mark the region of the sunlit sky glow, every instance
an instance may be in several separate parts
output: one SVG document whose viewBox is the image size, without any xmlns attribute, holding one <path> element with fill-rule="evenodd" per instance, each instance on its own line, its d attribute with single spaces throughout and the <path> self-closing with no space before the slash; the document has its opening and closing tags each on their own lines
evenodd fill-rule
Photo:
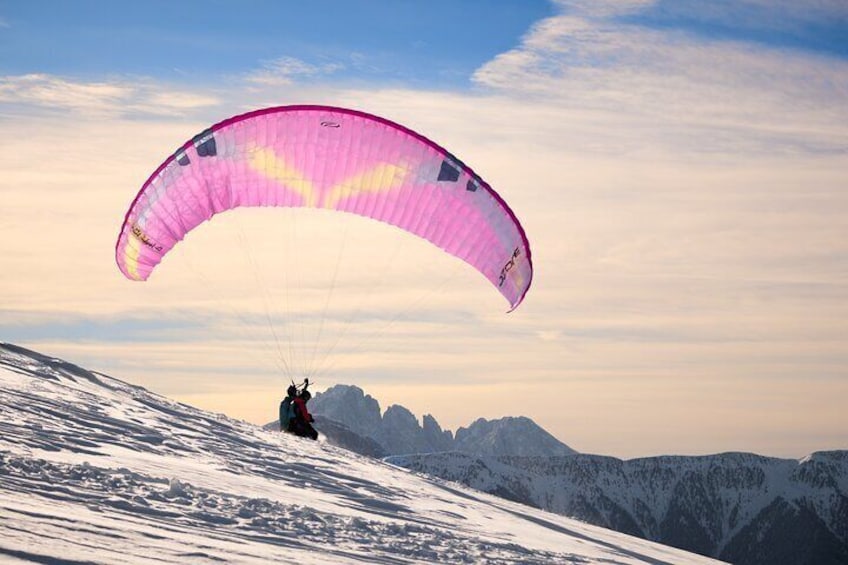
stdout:
<svg viewBox="0 0 848 565">
<path fill-rule="evenodd" d="M 838 0 L 649 1 L 257 2 L 193 2 L 0 2 L 0 339 L 61 357 L 189 403 L 259 423 L 273 420 L 287 370 L 317 370 L 316 390 L 339 382 L 359 385 L 387 406 L 397 402 L 454 430 L 479 416 L 527 415 L 579 451 L 626 457 L 744 451 L 799 458 L 814 450 L 848 448 L 848 190 L 848 5 Z M 143 182 L 176 147 L 211 123 L 258 107 L 301 103 L 347 106 L 396 120 L 438 142 L 473 168 L 509 202 L 529 233 L 536 270 L 533 286 L 523 306 L 507 316 L 505 302 L 477 273 L 421 241 L 360 219 L 280 210 L 240 211 L 218 217 L 189 235 L 145 284 L 125 280 L 114 263 L 114 245 L 125 211 Z"/>
</svg>

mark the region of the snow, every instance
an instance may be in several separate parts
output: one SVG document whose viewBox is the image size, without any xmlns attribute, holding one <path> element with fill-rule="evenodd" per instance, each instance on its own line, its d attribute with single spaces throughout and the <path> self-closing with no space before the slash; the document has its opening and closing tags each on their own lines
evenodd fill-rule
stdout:
<svg viewBox="0 0 848 565">
<path fill-rule="evenodd" d="M 7 344 L 0 344 L 0 563 L 267 563 L 272 561 L 310 563 L 712 563 L 709 559 L 493 497 L 449 482 L 429 478 L 323 443 L 300 439 L 183 405 L 101 374 Z"/>
</svg>

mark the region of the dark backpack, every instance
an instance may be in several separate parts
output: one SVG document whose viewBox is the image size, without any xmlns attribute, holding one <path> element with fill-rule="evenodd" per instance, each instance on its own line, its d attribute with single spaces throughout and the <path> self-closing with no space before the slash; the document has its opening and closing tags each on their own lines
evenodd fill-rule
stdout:
<svg viewBox="0 0 848 565">
<path fill-rule="evenodd" d="M 280 403 L 279 412 L 279 422 L 281 431 L 287 431 L 292 412 L 292 399 L 289 395 Z"/>
</svg>

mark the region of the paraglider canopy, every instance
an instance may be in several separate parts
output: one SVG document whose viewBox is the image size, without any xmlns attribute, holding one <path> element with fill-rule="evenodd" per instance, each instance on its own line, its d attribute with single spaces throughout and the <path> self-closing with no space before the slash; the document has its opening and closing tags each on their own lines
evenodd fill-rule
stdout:
<svg viewBox="0 0 848 565">
<path fill-rule="evenodd" d="M 285 106 L 258 110 L 225 120 L 196 135 L 160 165 L 145 183 L 127 211 L 116 245 L 116 261 L 123 274 L 131 280 L 145 281 L 164 256 L 195 227 L 219 213 L 239 207 L 301 207 L 326 209 L 352 213 L 387 223 L 421 237 L 473 266 L 508 300 L 512 310 L 520 304 L 530 287 L 533 272 L 528 238 L 513 211 L 492 188 L 460 160 L 435 143 L 402 125 L 356 110 L 323 106 Z"/>
</svg>

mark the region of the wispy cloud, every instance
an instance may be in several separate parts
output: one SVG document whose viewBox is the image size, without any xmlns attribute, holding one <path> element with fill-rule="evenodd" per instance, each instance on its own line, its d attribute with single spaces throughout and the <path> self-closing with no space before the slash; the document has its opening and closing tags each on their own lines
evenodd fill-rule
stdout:
<svg viewBox="0 0 848 565">
<path fill-rule="evenodd" d="M 105 81 L 85 81 L 44 74 L 0 76 L 0 102 L 16 106 L 40 109 L 72 111 L 93 116 L 131 116 L 135 115 L 164 116 L 183 115 L 186 111 L 205 108 L 219 104 L 219 99 L 209 94 L 201 94 L 196 91 L 169 88 L 161 83 L 139 78 L 118 79 Z"/>
<path fill-rule="evenodd" d="M 7 76 L 0 79 L 0 102 L 22 103 L 66 109 L 87 110 L 102 110 L 106 108 L 113 108 L 128 101 L 134 93 L 134 89 L 130 86 L 106 82 L 87 83 L 71 81 L 43 74 L 31 74 L 16 76 Z"/>
<path fill-rule="evenodd" d="M 326 76 L 342 70 L 344 66 L 337 62 L 327 62 L 319 64 L 312 64 L 293 57 L 285 56 L 266 62 L 261 67 L 245 76 L 248 83 L 265 86 L 291 85 L 294 81 Z"/>
<path fill-rule="evenodd" d="M 768 27 L 783 29 L 814 23 L 824 23 L 848 19 L 848 6 L 841 0 L 812 0 L 801 3 L 793 0 L 714 0 L 707 2 L 696 0 L 553 0 L 566 13 L 585 17 L 606 18 L 628 16 L 649 13 L 666 17 L 675 17 L 684 19 L 689 22 L 719 22 L 738 27 Z"/>
<path fill-rule="evenodd" d="M 608 18 L 614 16 L 621 16 L 636 13 L 656 4 L 658 0 L 554 0 L 554 3 L 559 5 L 566 10 L 583 17 L 602 18 Z"/>
<path fill-rule="evenodd" d="M 528 33 L 518 47 L 495 58 L 476 72 L 473 78 L 478 84 L 512 96 L 530 98 L 553 107 L 601 111 L 625 120 L 644 120 L 642 143 L 664 140 L 675 144 L 694 136 L 702 147 L 731 152 L 747 146 L 761 149 L 841 151 L 848 145 L 844 130 L 839 124 L 848 123 L 848 61 L 735 40 L 712 39 L 677 30 L 655 29 L 616 17 L 649 7 L 654 3 L 637 1 L 625 3 L 566 1 L 563 14 L 541 21 Z"/>
<path fill-rule="evenodd" d="M 805 2 L 799 2 L 792 0 L 715 0 L 708 2 L 693 0 L 655 1 L 643 2 L 645 11 L 649 11 L 650 15 L 667 22 L 687 23 L 691 24 L 696 23 L 721 26 L 727 29 L 788 31 L 793 32 L 803 31 L 809 26 L 821 27 L 848 23 L 848 4 L 840 0 L 813 0 Z M 584 4 L 581 0 L 572 1 L 565 0 L 562 5 Z"/>
</svg>

